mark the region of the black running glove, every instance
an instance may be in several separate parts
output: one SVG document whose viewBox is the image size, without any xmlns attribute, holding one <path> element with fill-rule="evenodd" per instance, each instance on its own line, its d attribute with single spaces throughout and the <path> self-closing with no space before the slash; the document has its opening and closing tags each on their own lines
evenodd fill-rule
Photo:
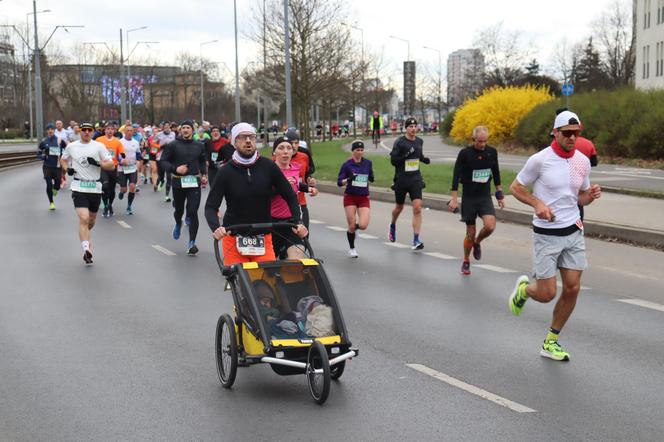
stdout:
<svg viewBox="0 0 664 442">
<path fill-rule="evenodd" d="M 95 166 L 100 166 L 99 162 L 95 159 L 92 157 L 87 157 L 87 160 L 88 164 Z"/>
<path fill-rule="evenodd" d="M 70 167 L 71 168 L 67 168 L 67 173 L 69 176 L 73 176 L 75 172 L 75 170 L 74 169 Z"/>
<path fill-rule="evenodd" d="M 422 157 L 421 159 L 422 163 L 426 164 L 430 164 L 430 158 L 426 157 Z"/>
</svg>

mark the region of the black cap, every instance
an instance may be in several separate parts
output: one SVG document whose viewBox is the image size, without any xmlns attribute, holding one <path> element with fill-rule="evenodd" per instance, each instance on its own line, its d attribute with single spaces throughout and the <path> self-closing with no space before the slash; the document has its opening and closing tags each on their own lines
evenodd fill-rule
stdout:
<svg viewBox="0 0 664 442">
<path fill-rule="evenodd" d="M 47 130 L 51 129 L 55 129 L 55 126 L 51 123 L 50 123 L 46 125 L 45 128 Z"/>
<path fill-rule="evenodd" d="M 80 129 L 94 129 L 93 125 L 91 123 L 87 122 L 84 122 L 79 125 Z"/>
<path fill-rule="evenodd" d="M 351 148 L 352 151 L 356 149 L 364 149 L 365 146 L 364 145 L 363 141 L 359 140 L 353 141 Z"/>
<path fill-rule="evenodd" d="M 417 120 L 414 118 L 410 117 L 406 119 L 404 123 L 404 127 L 407 127 L 411 125 L 417 125 Z"/>
<path fill-rule="evenodd" d="M 190 126 L 193 130 L 194 126 L 193 121 L 188 119 L 187 120 L 183 120 L 180 124 L 180 126 Z"/>
</svg>

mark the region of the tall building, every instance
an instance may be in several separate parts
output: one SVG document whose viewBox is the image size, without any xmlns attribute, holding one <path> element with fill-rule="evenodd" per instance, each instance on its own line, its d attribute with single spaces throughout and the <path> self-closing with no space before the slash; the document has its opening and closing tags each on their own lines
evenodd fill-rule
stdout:
<svg viewBox="0 0 664 442">
<path fill-rule="evenodd" d="M 6 35 L 0 35 L 0 107 L 14 105 L 17 99 L 16 92 L 16 85 L 15 58 L 15 48 Z"/>
<path fill-rule="evenodd" d="M 640 89 L 664 89 L 664 0 L 635 0 L 636 8 L 634 30 L 636 34 L 636 63 L 635 86 Z"/>
<path fill-rule="evenodd" d="M 473 96 L 482 90 L 484 79 L 484 72 L 485 68 L 483 55 L 479 49 L 462 49 L 453 52 L 448 56 L 447 67 L 447 94 L 449 107 L 454 108 L 460 106 L 467 97 Z"/>
</svg>

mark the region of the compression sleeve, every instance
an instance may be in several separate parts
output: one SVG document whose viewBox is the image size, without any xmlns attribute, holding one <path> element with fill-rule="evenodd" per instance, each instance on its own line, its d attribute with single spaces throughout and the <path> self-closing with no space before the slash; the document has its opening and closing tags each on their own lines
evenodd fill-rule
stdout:
<svg viewBox="0 0 664 442">
<path fill-rule="evenodd" d="M 392 151 L 390 153 L 390 157 L 391 163 L 394 167 L 395 166 L 401 163 L 405 159 L 405 155 L 403 153 L 401 148 L 398 143 L 400 139 L 396 139 L 393 145 Z"/>
<path fill-rule="evenodd" d="M 450 189 L 453 191 L 458 191 L 459 183 L 463 166 L 464 159 L 463 156 L 464 149 L 459 151 L 455 164 L 453 174 L 452 188 Z"/>
<path fill-rule="evenodd" d="M 496 151 L 496 155 L 494 164 L 492 166 L 492 172 L 494 184 L 494 186 L 500 186 L 501 184 L 501 180 L 499 166 L 497 149 Z"/>
<path fill-rule="evenodd" d="M 370 171 L 369 172 L 369 176 L 368 178 L 369 182 L 373 183 L 375 178 L 374 177 L 373 167 L 372 162 L 369 162 L 369 167 Z"/>
<path fill-rule="evenodd" d="M 204 213 L 207 222 L 210 228 L 213 232 L 221 226 L 217 214 L 224 196 L 224 180 L 221 172 L 219 172 L 211 187 L 206 201 Z"/>
</svg>

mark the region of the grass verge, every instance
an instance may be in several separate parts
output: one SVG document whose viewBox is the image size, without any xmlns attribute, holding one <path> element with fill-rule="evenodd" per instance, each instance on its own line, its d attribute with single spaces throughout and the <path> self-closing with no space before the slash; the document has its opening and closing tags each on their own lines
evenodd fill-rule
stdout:
<svg viewBox="0 0 664 442">
<path fill-rule="evenodd" d="M 343 146 L 350 143 L 349 139 L 344 140 L 335 140 L 313 144 L 312 152 L 316 169 L 316 179 L 336 182 L 340 168 L 343 162 L 350 158 L 350 153 L 343 150 Z M 426 185 L 425 192 L 441 194 L 449 194 L 451 188 L 453 171 L 453 164 L 432 163 L 428 165 L 422 165 L 421 169 Z M 373 153 L 371 148 L 367 148 L 364 155 L 373 162 L 375 179 L 374 186 L 388 188 L 393 184 L 394 168 L 391 164 L 388 156 Z M 509 195 L 509 185 L 514 179 L 517 173 L 507 170 L 501 170 L 501 177 L 504 192 Z"/>
</svg>

